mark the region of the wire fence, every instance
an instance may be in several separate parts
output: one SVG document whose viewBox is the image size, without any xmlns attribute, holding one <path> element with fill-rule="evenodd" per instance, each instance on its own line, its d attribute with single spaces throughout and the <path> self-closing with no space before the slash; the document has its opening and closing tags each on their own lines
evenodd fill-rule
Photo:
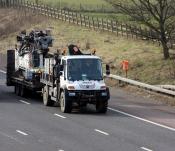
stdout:
<svg viewBox="0 0 175 151">
<path fill-rule="evenodd" d="M 11 0 L 3 1 L 5 0 L 0 0 L 0 7 L 10 7 L 21 10 L 25 12 L 31 12 L 33 13 L 42 15 L 67 22 L 71 24 L 75 24 L 79 26 L 83 26 L 91 29 L 104 31 L 105 32 L 109 32 L 114 33 L 118 36 L 126 36 L 127 38 L 140 39 L 145 40 L 149 40 L 160 45 L 159 36 L 157 33 L 152 30 L 148 30 L 147 28 L 143 28 L 140 26 L 133 25 L 119 22 L 116 20 L 112 20 L 89 16 L 79 13 L 67 10 L 57 8 L 53 8 L 46 5 L 41 5 L 26 1 L 22 0 Z M 173 49 L 174 44 L 174 40 L 169 40 L 169 47 Z"/>
</svg>

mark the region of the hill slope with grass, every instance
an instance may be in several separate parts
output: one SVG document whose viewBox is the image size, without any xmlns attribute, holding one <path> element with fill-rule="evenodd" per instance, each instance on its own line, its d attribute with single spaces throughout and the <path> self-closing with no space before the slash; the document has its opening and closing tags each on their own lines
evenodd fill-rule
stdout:
<svg viewBox="0 0 175 151">
<path fill-rule="evenodd" d="M 59 6 L 61 4 L 68 4 L 69 6 L 73 5 L 71 6 L 77 6 L 78 9 L 80 5 L 80 4 L 85 5 L 92 5 L 90 6 L 95 5 L 93 6 L 102 5 L 109 6 L 109 2 L 108 4 L 105 0 L 38 0 L 38 3 L 42 3 L 46 4 L 50 5 L 49 4 L 53 6 Z M 37 2 L 37 0 L 27 0 L 33 2 Z"/>
<path fill-rule="evenodd" d="M 54 45 L 51 49 L 53 52 L 59 49 L 65 48 L 67 45 L 72 43 L 80 45 L 81 49 L 86 49 L 87 46 L 91 48 L 97 48 L 97 53 L 106 63 L 110 63 L 113 73 L 123 76 L 125 75 L 120 67 L 121 61 L 125 59 L 129 61 L 130 67 L 128 75 L 129 78 L 133 79 L 147 83 L 154 84 L 175 84 L 175 64 L 172 59 L 167 61 L 163 60 L 162 49 L 157 45 L 147 41 L 135 40 L 128 39 L 124 37 L 118 37 L 114 34 L 105 32 L 102 32 L 90 29 L 74 26 L 76 25 L 65 23 L 66 22 L 57 21 L 32 14 L 27 14 L 26 17 L 19 12 L 15 10 L 0 9 L 1 18 L 0 25 L 0 31 L 4 29 L 4 33 L 0 37 L 0 52 L 4 52 L 10 48 L 14 48 L 16 41 L 16 35 L 22 30 L 26 29 L 29 31 L 35 28 L 38 29 L 43 29 L 48 28 L 52 29 L 52 34 L 54 38 Z"/>
</svg>

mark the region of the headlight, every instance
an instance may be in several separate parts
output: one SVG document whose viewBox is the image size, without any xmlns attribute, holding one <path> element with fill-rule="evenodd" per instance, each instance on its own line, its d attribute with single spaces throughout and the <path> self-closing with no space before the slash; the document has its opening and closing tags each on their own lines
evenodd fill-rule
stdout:
<svg viewBox="0 0 175 151">
<path fill-rule="evenodd" d="M 75 90 L 75 87 L 73 86 L 68 86 L 68 88 L 66 89 L 71 90 Z"/>
<path fill-rule="evenodd" d="M 100 89 L 102 90 L 106 90 L 106 86 L 101 86 Z"/>
</svg>

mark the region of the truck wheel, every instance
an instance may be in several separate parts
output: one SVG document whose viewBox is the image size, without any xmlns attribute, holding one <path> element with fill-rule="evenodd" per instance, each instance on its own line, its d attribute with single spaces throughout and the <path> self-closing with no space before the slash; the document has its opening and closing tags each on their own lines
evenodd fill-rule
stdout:
<svg viewBox="0 0 175 151">
<path fill-rule="evenodd" d="M 54 105 L 54 101 L 52 101 L 50 96 L 49 95 L 49 87 L 47 86 L 45 86 L 43 90 L 43 102 L 45 106 L 53 106 Z"/>
<path fill-rule="evenodd" d="M 14 93 L 17 94 L 16 91 L 17 93 L 16 84 L 14 87 Z"/>
<path fill-rule="evenodd" d="M 108 102 L 109 101 L 97 101 L 96 106 L 96 111 L 99 113 L 106 113 L 107 112 Z"/>
<path fill-rule="evenodd" d="M 26 92 L 24 91 L 26 90 L 21 84 L 20 89 L 20 95 L 21 97 L 25 97 Z"/>
<path fill-rule="evenodd" d="M 6 82 L 7 86 L 14 86 L 14 85 L 11 80 L 11 78 L 13 75 L 15 71 L 15 50 L 7 50 L 7 67 Z"/>
<path fill-rule="evenodd" d="M 72 102 L 66 98 L 64 91 L 63 93 L 62 91 L 60 99 L 60 103 L 61 111 L 64 113 L 71 113 L 72 109 Z"/>
<path fill-rule="evenodd" d="M 15 85 L 15 91 L 16 95 L 20 96 L 20 87 L 17 83 L 17 85 Z"/>
</svg>

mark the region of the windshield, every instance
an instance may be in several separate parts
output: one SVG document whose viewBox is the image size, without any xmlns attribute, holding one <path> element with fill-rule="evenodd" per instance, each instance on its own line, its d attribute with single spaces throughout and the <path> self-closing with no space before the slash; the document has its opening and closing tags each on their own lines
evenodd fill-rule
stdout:
<svg viewBox="0 0 175 151">
<path fill-rule="evenodd" d="M 102 69 L 101 60 L 97 59 L 69 59 L 67 63 L 68 65 L 68 80 L 72 81 L 81 80 L 102 80 L 103 78 Z"/>
</svg>

